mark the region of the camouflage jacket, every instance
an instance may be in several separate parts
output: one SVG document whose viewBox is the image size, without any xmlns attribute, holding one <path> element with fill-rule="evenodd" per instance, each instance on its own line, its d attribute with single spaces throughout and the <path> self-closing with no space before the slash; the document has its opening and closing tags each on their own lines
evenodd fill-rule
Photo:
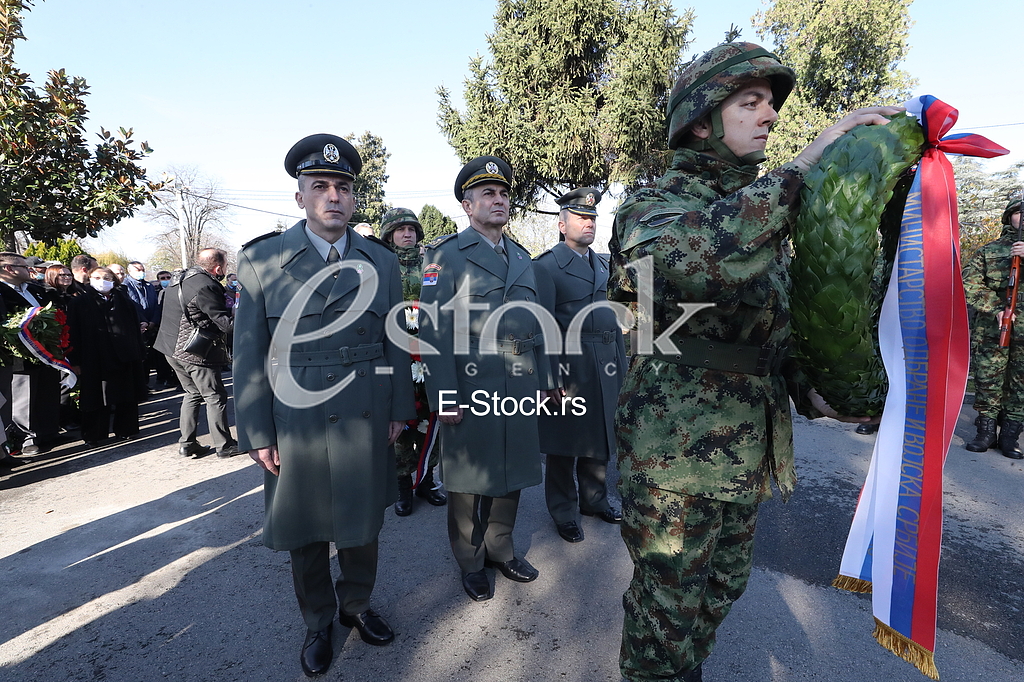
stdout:
<svg viewBox="0 0 1024 682">
<path fill-rule="evenodd" d="M 400 247 L 388 242 L 388 246 L 397 254 L 402 282 L 403 299 L 407 302 L 405 318 L 407 331 L 412 336 L 418 336 L 420 319 L 418 305 L 421 292 L 423 273 L 423 258 L 420 245 Z M 425 387 L 422 360 L 414 355 L 411 359 L 411 366 L 417 415 L 417 422 L 429 417 L 431 410 Z"/>
<path fill-rule="evenodd" d="M 1017 230 L 1008 225 L 1004 225 L 1000 237 L 978 249 L 963 269 L 963 278 L 967 303 L 975 309 L 974 328 L 975 339 L 998 340 L 999 330 L 1001 315 L 1004 309 L 1012 257 L 1010 253 L 1012 244 L 1017 241 Z M 1020 313 L 1024 310 L 1024 286 L 1018 287 L 1017 320 L 1023 319 Z M 1014 323 L 1014 338 L 1024 339 L 1024 324 Z"/>
<path fill-rule="evenodd" d="M 420 245 L 401 247 L 389 244 L 398 257 L 402 280 L 403 298 L 407 301 L 419 301 L 422 281 L 423 258 Z"/>
<path fill-rule="evenodd" d="M 679 149 L 668 172 L 653 189 L 645 189 L 627 198 L 617 212 L 610 248 L 614 264 L 608 297 L 619 300 L 634 299 L 638 284 L 634 270 L 625 268 L 649 257 L 653 270 L 653 310 L 640 316 L 649 319 L 656 339 L 680 318 L 679 303 L 713 302 L 717 307 L 699 311 L 670 335 L 673 340 L 689 337 L 749 346 L 786 345 L 790 333 L 788 221 L 798 202 L 803 176 L 797 167 L 787 164 L 757 179 L 754 167 L 742 168 L 688 149 Z M 696 496 L 743 503 L 755 503 L 771 497 L 770 476 L 774 476 L 785 500 L 795 485 L 790 408 L 786 392 L 792 393 L 802 414 L 818 416 L 805 399 L 807 387 L 790 361 L 767 377 L 666 362 L 654 356 L 634 356 L 622 389 L 616 417 L 620 471 L 635 483 Z"/>
</svg>

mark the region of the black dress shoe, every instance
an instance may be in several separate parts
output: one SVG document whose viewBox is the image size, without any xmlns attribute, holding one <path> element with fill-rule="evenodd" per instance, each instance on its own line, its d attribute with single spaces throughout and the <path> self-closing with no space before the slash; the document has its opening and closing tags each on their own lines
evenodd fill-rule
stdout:
<svg viewBox="0 0 1024 682">
<path fill-rule="evenodd" d="M 236 444 L 232 444 L 226 446 L 216 452 L 218 458 L 227 458 L 236 456 L 242 454 L 242 451 L 238 448 Z"/>
<path fill-rule="evenodd" d="M 463 573 L 462 578 L 462 583 L 465 591 L 470 598 L 475 601 L 484 601 L 493 598 L 493 591 L 488 576 L 484 570 L 467 573 Z"/>
<path fill-rule="evenodd" d="M 683 680 L 686 682 L 702 682 L 702 663 L 695 668 L 683 674 Z"/>
<path fill-rule="evenodd" d="M 302 668 L 305 674 L 310 677 L 323 674 L 329 669 L 333 658 L 333 650 L 331 640 L 332 624 L 322 631 L 308 631 L 301 651 L 300 660 Z"/>
<path fill-rule="evenodd" d="M 622 520 L 621 512 L 619 510 L 612 508 L 596 512 L 581 510 L 581 514 L 585 516 L 595 516 L 610 524 L 620 524 Z"/>
<path fill-rule="evenodd" d="M 207 452 L 207 448 L 196 442 L 192 442 L 190 443 L 183 443 L 179 445 L 179 455 L 194 459 L 198 458 Z"/>
<path fill-rule="evenodd" d="M 536 579 L 540 572 L 523 559 L 514 558 L 506 562 L 496 562 L 485 558 L 485 566 L 495 568 L 501 572 L 506 578 L 518 582 L 530 582 Z"/>
<path fill-rule="evenodd" d="M 857 434 L 866 435 L 870 435 L 876 433 L 878 430 L 879 424 L 874 424 L 864 423 L 857 426 L 855 430 Z"/>
<path fill-rule="evenodd" d="M 394 632 L 384 618 L 371 609 L 367 610 L 359 614 L 351 615 L 339 613 L 339 621 L 346 627 L 355 628 L 359 631 L 361 639 L 370 645 L 381 646 L 388 644 L 394 639 Z"/>
<path fill-rule="evenodd" d="M 583 542 L 584 538 L 584 535 L 582 530 L 575 521 L 568 522 L 556 525 L 557 532 L 562 539 L 568 542 L 573 543 Z"/>
</svg>

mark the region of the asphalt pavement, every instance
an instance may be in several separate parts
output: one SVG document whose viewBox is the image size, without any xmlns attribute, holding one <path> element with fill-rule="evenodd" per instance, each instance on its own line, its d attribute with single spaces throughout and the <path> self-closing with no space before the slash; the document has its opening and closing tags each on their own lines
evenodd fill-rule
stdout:
<svg viewBox="0 0 1024 682">
<path fill-rule="evenodd" d="M 19 469 L 0 471 L 0 605 L 0 680 L 29 680 L 303 680 L 298 655 L 305 631 L 292 593 L 288 556 L 262 547 L 262 472 L 246 458 L 190 460 L 177 456 L 175 417 L 181 395 L 163 390 L 145 405 L 141 439 L 87 451 L 81 443 L 64 446 Z M 619 681 L 617 658 L 622 615 L 621 598 L 633 568 L 615 526 L 584 517 L 585 542 L 570 545 L 556 535 L 538 486 L 524 491 L 515 533 L 516 550 L 540 570 L 539 580 L 523 585 L 495 575 L 495 598 L 476 604 L 464 595 L 447 541 L 445 511 L 417 499 L 412 516 L 398 519 L 389 509 L 380 539 L 380 569 L 372 605 L 392 623 L 397 638 L 389 647 L 371 647 L 335 623 L 335 663 L 322 680 L 509 682 L 522 680 Z M 704 666 L 706 682 L 822 680 L 836 682 L 925 680 L 921 674 L 874 642 L 869 598 L 830 588 L 874 438 L 855 434 L 849 424 L 797 418 L 795 426 L 800 483 L 789 505 L 773 500 L 762 506 L 753 574 L 748 589 L 720 629 L 717 650 Z M 936 660 L 942 680 L 1019 681 L 1024 679 L 1024 529 L 1021 522 L 1024 467 L 995 453 L 967 453 L 961 446 L 975 414 L 966 406 L 946 468 L 946 524 Z"/>
</svg>

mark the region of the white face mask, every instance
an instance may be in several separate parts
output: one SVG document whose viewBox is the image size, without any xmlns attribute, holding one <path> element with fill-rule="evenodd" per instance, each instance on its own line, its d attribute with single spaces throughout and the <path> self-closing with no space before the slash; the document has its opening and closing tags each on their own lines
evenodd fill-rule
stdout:
<svg viewBox="0 0 1024 682">
<path fill-rule="evenodd" d="M 144 280 L 146 275 L 145 271 L 133 271 L 131 274 L 132 278 L 140 281 Z"/>
<path fill-rule="evenodd" d="M 90 279 L 91 286 L 100 293 L 107 293 L 111 291 L 114 285 L 112 281 L 101 279 Z"/>
</svg>

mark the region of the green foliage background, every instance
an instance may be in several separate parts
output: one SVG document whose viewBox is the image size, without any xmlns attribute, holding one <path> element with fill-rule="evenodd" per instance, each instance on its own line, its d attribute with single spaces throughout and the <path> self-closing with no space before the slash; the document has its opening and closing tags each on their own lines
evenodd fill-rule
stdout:
<svg viewBox="0 0 1024 682">
<path fill-rule="evenodd" d="M 463 162 L 480 155 L 496 155 L 509 163 L 514 174 L 513 213 L 534 208 L 542 196 L 558 197 L 568 187 L 589 186 L 605 189 L 612 183 L 621 183 L 629 189 L 650 182 L 663 173 L 667 163 L 665 107 L 692 21 L 692 11 L 677 17 L 669 0 L 498 0 L 494 32 L 487 37 L 491 56 L 471 58 L 464 90 L 465 112 L 455 109 L 449 89 L 439 87 L 438 124 Z"/>
<path fill-rule="evenodd" d="M 768 143 L 766 168 L 773 168 L 792 159 L 824 129 L 852 110 L 868 106 L 897 104 L 909 98 L 917 82 L 898 66 L 909 50 L 910 0 L 775 0 L 768 8 L 755 14 L 753 22 L 760 40 L 771 40 L 781 62 L 797 72 L 797 87 L 787 100 Z"/>
</svg>

